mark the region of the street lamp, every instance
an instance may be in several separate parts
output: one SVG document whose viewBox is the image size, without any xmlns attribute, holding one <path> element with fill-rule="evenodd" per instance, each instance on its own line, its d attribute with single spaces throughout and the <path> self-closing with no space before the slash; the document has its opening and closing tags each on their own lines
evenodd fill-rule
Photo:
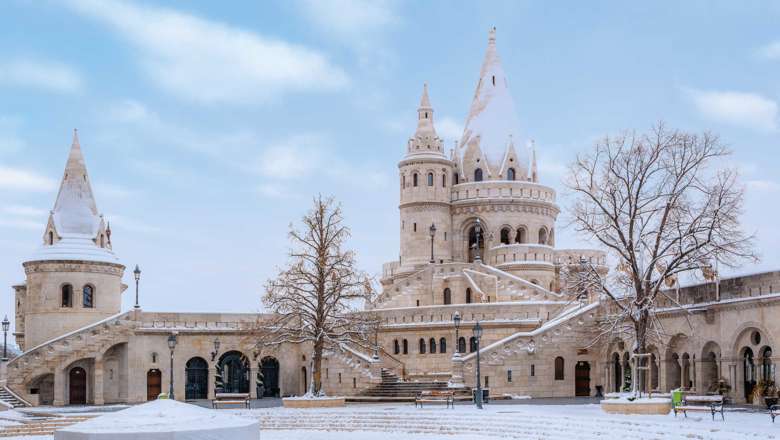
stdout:
<svg viewBox="0 0 780 440">
<path fill-rule="evenodd" d="M 436 231 L 436 229 L 435 224 L 432 224 L 429 229 L 429 232 L 431 240 L 431 254 L 430 263 L 434 263 L 435 262 L 434 257 L 434 239 Z"/>
<path fill-rule="evenodd" d="M 218 338 L 215 338 L 214 343 L 213 341 L 214 346 L 214 350 L 211 354 L 211 358 L 212 362 L 214 361 L 219 352 L 220 344 L 220 342 Z"/>
<path fill-rule="evenodd" d="M 460 355 L 459 338 L 459 332 L 458 334 L 460 324 L 461 322 L 461 318 L 460 313 L 456 311 L 453 317 L 454 324 L 455 328 L 455 355 L 456 357 Z"/>
<path fill-rule="evenodd" d="M 172 333 L 167 339 L 167 343 L 170 350 L 170 372 L 169 395 L 169 399 L 174 400 L 174 369 L 173 371 L 174 363 L 174 353 L 175 347 L 177 343 L 177 338 L 175 333 Z"/>
<path fill-rule="evenodd" d="M 136 309 L 140 308 L 139 301 L 139 283 L 141 274 L 141 270 L 137 264 L 133 272 L 136 285 L 135 305 L 134 308 Z"/>
<path fill-rule="evenodd" d="M 2 322 L 2 327 L 4 335 L 4 339 L 3 352 L 2 361 L 6 361 L 8 360 L 7 353 L 7 333 L 9 329 L 10 325 L 10 321 L 8 320 L 7 316 L 7 314 Z"/>
<path fill-rule="evenodd" d="M 480 357 L 480 339 L 482 335 L 482 328 L 477 320 L 477 322 L 473 328 L 473 333 L 476 339 L 476 350 L 477 354 L 476 367 L 476 376 L 477 392 L 475 400 L 476 402 L 476 407 L 479 409 L 483 409 L 482 402 L 483 404 L 483 392 L 481 384 Z"/>
<path fill-rule="evenodd" d="M 475 258 L 474 258 L 476 262 L 480 262 L 481 258 L 479 246 L 481 230 L 481 223 L 479 218 L 476 219 L 475 232 L 475 245 L 474 243 L 475 251 Z"/>
</svg>

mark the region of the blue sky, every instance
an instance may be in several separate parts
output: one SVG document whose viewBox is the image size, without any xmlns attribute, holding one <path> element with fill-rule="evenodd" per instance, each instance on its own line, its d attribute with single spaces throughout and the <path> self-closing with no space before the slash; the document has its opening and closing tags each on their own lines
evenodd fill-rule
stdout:
<svg viewBox="0 0 780 440">
<path fill-rule="evenodd" d="M 645 130 L 659 119 L 684 130 L 717 132 L 735 152 L 727 165 L 740 168 L 747 193 L 745 228 L 758 234 L 762 263 L 740 271 L 780 268 L 780 239 L 775 231 L 780 191 L 778 148 L 780 85 L 780 4 L 773 2 L 612 2 L 410 2 L 300 1 L 216 3 L 208 1 L 138 2 L 83 0 L 40 2 L 10 0 L 0 4 L 0 230 L 0 285 L 4 286 L 0 313 L 12 312 L 11 286 L 25 279 L 20 262 L 39 245 L 66 160 L 72 129 L 77 126 L 101 212 L 112 222 L 114 250 L 129 268 L 142 266 L 142 306 L 149 311 L 259 311 L 263 283 L 285 259 L 287 227 L 307 210 L 313 194 L 332 194 L 342 202 L 362 268 L 376 274 L 398 255 L 397 164 L 413 131 L 422 83 L 429 82 L 437 129 L 450 148 L 459 136 L 476 83 L 490 27 L 497 26 L 497 44 L 526 135 L 537 142 L 541 181 L 558 188 L 567 163 L 599 137 L 625 129 Z M 560 246 L 588 245 L 565 231 L 561 220 L 557 239 Z M 132 288 L 123 297 L 126 307 L 132 303 Z"/>
</svg>

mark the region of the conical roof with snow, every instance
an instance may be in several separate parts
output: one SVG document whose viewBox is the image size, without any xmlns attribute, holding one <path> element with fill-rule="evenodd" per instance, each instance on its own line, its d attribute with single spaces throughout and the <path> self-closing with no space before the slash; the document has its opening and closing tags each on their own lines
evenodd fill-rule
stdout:
<svg viewBox="0 0 780 440">
<path fill-rule="evenodd" d="M 50 216 L 43 244 L 28 261 L 53 260 L 79 260 L 113 262 L 119 261 L 111 250 L 110 241 L 102 217 L 98 212 L 77 133 L 74 129 L 73 140 L 58 194 Z"/>
<path fill-rule="evenodd" d="M 470 146 L 477 146 L 488 165 L 490 173 L 495 176 L 505 167 L 504 163 L 513 144 L 521 174 L 527 174 L 529 166 L 528 154 L 521 137 L 519 119 L 510 93 L 506 76 L 496 49 L 495 27 L 490 31 L 488 45 L 474 96 L 464 128 L 464 132 L 458 147 L 459 159 L 463 161 L 464 155 Z"/>
<path fill-rule="evenodd" d="M 418 108 L 418 124 L 415 132 L 408 142 L 407 157 L 413 156 L 416 157 L 424 156 L 434 158 L 445 158 L 443 150 L 443 143 L 437 134 L 434 125 L 434 111 L 431 105 L 428 93 L 428 88 L 427 83 L 424 85 L 419 107 Z"/>
</svg>

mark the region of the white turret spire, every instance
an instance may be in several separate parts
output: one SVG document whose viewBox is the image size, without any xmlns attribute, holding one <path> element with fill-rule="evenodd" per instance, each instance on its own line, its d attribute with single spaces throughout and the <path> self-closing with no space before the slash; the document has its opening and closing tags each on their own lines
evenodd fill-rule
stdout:
<svg viewBox="0 0 780 440">
<path fill-rule="evenodd" d="M 532 138 L 531 142 L 530 140 L 532 153 L 531 174 L 531 181 L 536 183 L 538 180 L 537 162 L 535 145 L 535 141 Z"/>
<path fill-rule="evenodd" d="M 488 43 L 478 82 L 465 126 L 459 149 L 461 166 L 464 162 L 464 155 L 469 154 L 469 161 L 475 161 L 478 157 L 486 160 L 488 169 L 497 174 L 501 169 L 502 163 L 513 140 L 516 144 L 522 138 L 519 128 L 519 121 L 514 104 L 496 47 L 496 31 L 493 27 L 489 33 Z M 519 176 L 527 176 L 529 164 L 527 151 L 518 151 L 517 165 Z"/>
<path fill-rule="evenodd" d="M 434 111 L 431 105 L 429 96 L 427 83 L 424 83 L 423 90 L 419 106 L 417 110 L 418 116 L 418 121 L 416 130 L 414 135 L 409 141 L 407 155 L 428 154 L 426 155 L 434 154 L 438 156 L 444 156 L 441 140 L 436 133 L 433 120 L 433 115 Z"/>
</svg>

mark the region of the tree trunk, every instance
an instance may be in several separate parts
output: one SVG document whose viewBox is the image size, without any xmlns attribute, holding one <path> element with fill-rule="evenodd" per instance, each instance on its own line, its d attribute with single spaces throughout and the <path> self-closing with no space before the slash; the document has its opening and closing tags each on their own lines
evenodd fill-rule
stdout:
<svg viewBox="0 0 780 440">
<path fill-rule="evenodd" d="M 314 346 L 312 362 L 312 375 L 310 391 L 314 396 L 320 395 L 322 387 L 321 376 L 321 367 L 322 359 L 323 345 L 322 340 L 315 342 Z"/>
<path fill-rule="evenodd" d="M 647 347 L 647 333 L 650 316 L 648 310 L 641 310 L 638 319 L 634 322 L 635 336 L 636 339 L 633 351 L 634 355 L 645 354 Z M 645 385 L 644 383 L 640 384 L 640 371 L 646 371 L 639 369 L 644 358 L 636 357 L 635 355 L 632 365 L 632 389 L 634 395 L 641 393 L 641 388 Z"/>
</svg>

